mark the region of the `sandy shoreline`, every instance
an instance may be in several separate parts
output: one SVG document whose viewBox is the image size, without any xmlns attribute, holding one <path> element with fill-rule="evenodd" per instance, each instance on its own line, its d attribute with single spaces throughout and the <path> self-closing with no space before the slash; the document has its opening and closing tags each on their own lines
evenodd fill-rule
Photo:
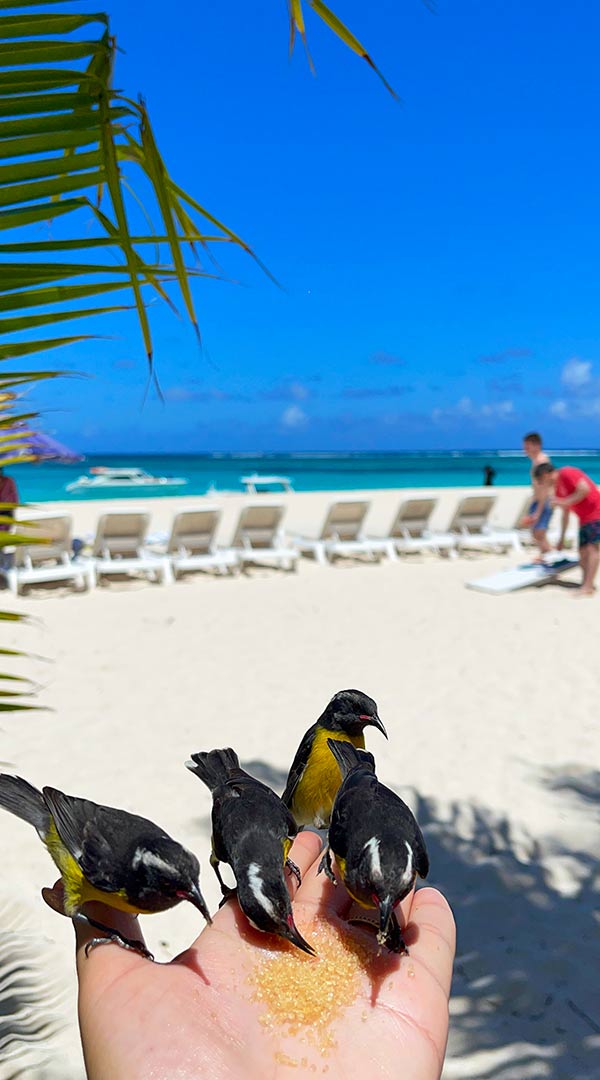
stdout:
<svg viewBox="0 0 600 1080">
<path fill-rule="evenodd" d="M 573 603 L 568 587 L 555 586 L 505 597 L 484 596 L 464 589 L 466 579 L 512 564 L 511 555 L 442 559 L 414 556 L 397 564 L 317 566 L 305 559 L 295 576 L 261 569 L 234 580 L 195 576 L 166 588 L 139 582 L 104 586 L 86 597 L 42 589 L 4 604 L 37 616 L 30 626 L 4 628 L 3 643 L 47 655 L 52 663 L 18 664 L 44 683 L 42 699 L 54 712 L 5 717 L 2 756 L 35 783 L 48 783 L 151 816 L 200 855 L 206 898 L 213 907 L 218 896 L 208 862 L 209 796 L 181 765 L 191 751 L 228 742 L 275 785 L 283 779 L 300 736 L 336 689 L 356 685 L 376 697 L 391 740 L 370 737 L 382 779 L 406 795 L 425 825 L 432 863 L 431 881 L 445 890 L 456 911 L 459 935 L 450 1048 L 445 1074 L 448 1079 L 589 1080 L 598 1074 L 600 1007 L 597 976 L 600 949 L 593 911 L 598 899 L 597 858 L 600 836 L 597 763 L 600 749 L 597 694 L 598 603 Z M 60 1071 L 32 1072 L 31 1076 L 81 1080 L 82 1070 L 75 1027 L 71 927 L 42 906 L 38 890 L 53 879 L 48 856 L 27 826 L 0 814 L 0 849 L 3 853 L 3 895 L 19 898 L 23 920 L 36 940 L 41 971 L 52 972 L 67 994 L 60 1012 L 68 1027 L 50 1051 Z M 199 929 L 200 916 L 185 907 L 143 923 L 158 960 L 176 954 Z M 330 492 L 289 496 L 289 526 L 302 530 L 321 521 Z M 371 492 L 374 533 L 388 524 L 404 492 Z M 526 493 L 524 488 L 498 489 L 497 523 L 510 524 Z M 67 504 L 79 531 L 93 530 L 98 513 L 113 508 L 104 502 Z M 165 528 L 179 505 L 202 499 L 150 500 L 157 529 Z M 444 488 L 435 524 L 446 525 L 458 493 Z M 225 536 L 244 497 L 226 499 Z"/>
</svg>

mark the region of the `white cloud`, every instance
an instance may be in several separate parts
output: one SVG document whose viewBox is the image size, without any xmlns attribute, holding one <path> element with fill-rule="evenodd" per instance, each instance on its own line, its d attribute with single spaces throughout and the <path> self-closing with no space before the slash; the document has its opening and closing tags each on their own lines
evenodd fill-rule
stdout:
<svg viewBox="0 0 600 1080">
<path fill-rule="evenodd" d="M 309 397 L 310 391 L 307 386 L 297 381 L 295 381 L 290 384 L 289 389 L 291 397 L 298 401 L 303 400 Z"/>
<path fill-rule="evenodd" d="M 293 429 L 305 427 L 309 419 L 305 412 L 298 405 L 292 405 L 285 409 L 281 416 L 281 423 L 284 427 Z"/>
<path fill-rule="evenodd" d="M 453 405 L 443 408 L 438 407 L 433 409 L 431 416 L 434 423 L 438 423 L 453 420 L 467 419 L 476 423 L 484 423 L 495 420 L 500 421 L 507 420 L 513 417 L 515 412 L 513 400 L 507 400 L 479 405 L 466 396 L 460 399 Z"/>
<path fill-rule="evenodd" d="M 564 364 L 561 374 L 561 382 L 571 390 L 576 390 L 588 384 L 592 379 L 592 362 L 581 360 L 577 357 L 573 357 Z"/>
<path fill-rule="evenodd" d="M 553 416 L 559 419 L 566 419 L 568 415 L 568 408 L 567 403 L 563 400 L 556 400 L 550 404 L 548 412 Z"/>
</svg>

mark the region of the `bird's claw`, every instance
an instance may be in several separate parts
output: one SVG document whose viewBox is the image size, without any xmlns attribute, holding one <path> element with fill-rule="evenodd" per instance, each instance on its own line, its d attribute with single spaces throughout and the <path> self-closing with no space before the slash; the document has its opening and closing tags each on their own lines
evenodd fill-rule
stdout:
<svg viewBox="0 0 600 1080">
<path fill-rule="evenodd" d="M 85 954 L 88 958 L 90 953 L 94 948 L 99 946 L 114 943 L 123 948 L 134 951 L 146 959 L 153 961 L 155 956 L 149 951 L 141 940 L 128 939 L 115 932 L 107 937 L 95 937 L 85 944 Z"/>
<path fill-rule="evenodd" d="M 318 867 L 318 873 L 324 871 L 327 877 L 336 887 L 338 883 L 332 868 L 331 857 L 329 848 L 327 848 L 323 854 Z"/>
<path fill-rule="evenodd" d="M 219 909 L 225 905 L 230 898 L 237 896 L 237 888 L 228 886 L 223 883 L 221 885 L 222 898 L 219 904 Z"/>
<path fill-rule="evenodd" d="M 286 860 L 285 865 L 292 875 L 293 874 L 296 879 L 299 887 L 302 883 L 302 877 L 300 869 L 289 857 Z"/>
</svg>

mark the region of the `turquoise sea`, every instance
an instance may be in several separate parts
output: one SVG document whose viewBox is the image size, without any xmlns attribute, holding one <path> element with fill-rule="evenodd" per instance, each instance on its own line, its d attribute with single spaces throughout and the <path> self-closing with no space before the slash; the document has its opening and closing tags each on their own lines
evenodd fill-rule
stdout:
<svg viewBox="0 0 600 1080">
<path fill-rule="evenodd" d="M 132 498 L 206 494 L 210 489 L 241 492 L 240 476 L 254 472 L 289 476 L 297 491 L 344 490 L 399 488 L 462 487 L 477 486 L 482 483 L 484 465 L 490 465 L 496 471 L 495 484 L 499 486 L 528 484 L 528 462 L 519 451 L 478 452 L 453 451 L 449 452 L 405 452 L 380 454 L 192 455 L 108 454 L 87 456 L 84 461 L 70 465 L 47 463 L 36 465 L 20 465 L 9 470 L 17 481 L 22 501 L 43 502 L 67 499 L 77 501 L 87 498 Z M 155 489 L 138 488 L 67 492 L 65 486 L 97 465 L 139 467 L 154 475 L 183 476 L 189 481 L 184 487 Z M 575 463 L 600 484 L 600 451 L 566 450 L 551 452 L 559 464 Z"/>
</svg>

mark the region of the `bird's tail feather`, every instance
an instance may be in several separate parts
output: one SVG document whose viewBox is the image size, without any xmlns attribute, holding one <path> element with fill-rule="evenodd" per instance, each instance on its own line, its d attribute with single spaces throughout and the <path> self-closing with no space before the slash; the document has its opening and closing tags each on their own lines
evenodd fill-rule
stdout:
<svg viewBox="0 0 600 1080">
<path fill-rule="evenodd" d="M 25 780 L 17 776 L 6 774 L 0 774 L 0 806 L 33 826 L 43 838 L 46 834 L 50 826 L 51 819 L 49 811 L 41 792 Z"/>
<path fill-rule="evenodd" d="M 199 752 L 191 755 L 191 761 L 186 762 L 186 767 L 201 779 L 211 791 L 228 780 L 232 776 L 240 772 L 240 765 L 238 757 L 234 750 L 230 748 L 216 749 L 207 752 Z"/>
<path fill-rule="evenodd" d="M 352 770 L 358 766 L 366 766 L 374 770 L 375 764 L 373 755 L 363 750 L 357 750 L 353 744 L 345 740 L 341 740 L 327 739 L 328 745 L 337 762 L 343 777 L 347 776 Z"/>
</svg>

